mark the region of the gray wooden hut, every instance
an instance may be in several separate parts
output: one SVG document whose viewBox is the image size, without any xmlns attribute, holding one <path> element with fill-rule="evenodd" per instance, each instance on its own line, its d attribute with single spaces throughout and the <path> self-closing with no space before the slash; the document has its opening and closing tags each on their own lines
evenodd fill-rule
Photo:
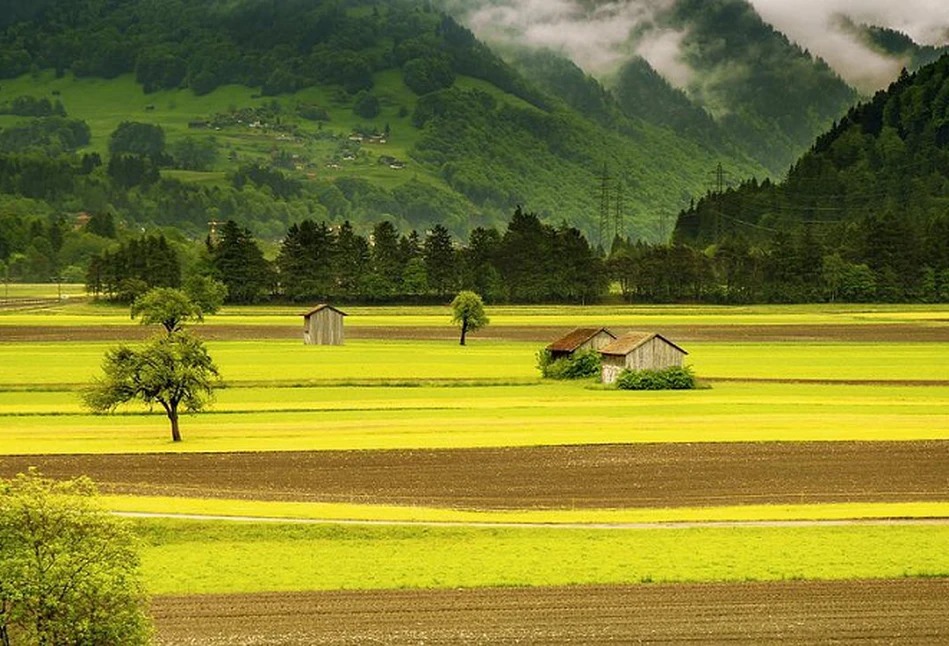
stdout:
<svg viewBox="0 0 949 646">
<path fill-rule="evenodd" d="M 348 314 L 328 304 L 321 304 L 307 312 L 303 313 L 304 321 L 304 344 L 309 345 L 342 345 L 344 341 L 344 318 Z"/>
<path fill-rule="evenodd" d="M 553 360 L 569 357 L 576 352 L 586 350 L 599 350 L 615 341 L 617 337 L 606 328 L 578 328 L 547 346 Z"/>
<path fill-rule="evenodd" d="M 629 332 L 600 350 L 602 363 L 602 382 L 606 384 L 614 383 L 623 370 L 657 370 L 672 367 L 681 367 L 688 352 L 660 334 L 644 332 Z"/>
</svg>

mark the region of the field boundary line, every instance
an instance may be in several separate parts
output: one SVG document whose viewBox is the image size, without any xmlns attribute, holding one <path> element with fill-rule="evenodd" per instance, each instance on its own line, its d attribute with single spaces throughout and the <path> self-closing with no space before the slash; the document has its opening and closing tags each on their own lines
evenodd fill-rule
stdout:
<svg viewBox="0 0 949 646">
<path fill-rule="evenodd" d="M 809 520 L 805 519 L 789 520 L 705 521 L 676 521 L 609 523 L 598 522 L 586 523 L 571 522 L 557 523 L 526 522 L 428 521 L 399 520 L 317 519 L 244 516 L 236 515 L 182 514 L 142 512 L 126 512 L 112 511 L 113 516 L 135 519 L 157 519 L 274 524 L 313 525 L 391 526 L 505 529 L 572 529 L 629 530 L 735 528 L 798 528 L 821 527 L 888 526 L 949 526 L 949 518 L 898 518 Z"/>
<path fill-rule="evenodd" d="M 919 380 L 897 379 L 886 380 L 880 379 L 832 379 L 810 378 L 761 378 L 739 377 L 700 377 L 699 380 L 703 382 L 716 383 L 750 383 L 773 384 L 821 385 L 872 386 L 889 386 L 934 387 L 949 386 L 949 380 Z"/>
</svg>

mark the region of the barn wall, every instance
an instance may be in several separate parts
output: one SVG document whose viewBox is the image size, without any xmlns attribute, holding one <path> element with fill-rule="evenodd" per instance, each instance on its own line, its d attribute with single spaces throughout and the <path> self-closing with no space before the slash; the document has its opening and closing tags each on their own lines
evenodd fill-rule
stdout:
<svg viewBox="0 0 949 646">
<path fill-rule="evenodd" d="M 626 368 L 633 371 L 644 370 L 655 370 L 673 367 L 682 367 L 684 354 L 676 348 L 658 338 L 653 338 L 626 356 Z"/>
<path fill-rule="evenodd" d="M 327 308 L 313 314 L 309 318 L 309 327 L 304 329 L 304 343 L 311 345 L 342 345 L 344 341 L 343 317 L 331 309 Z"/>
<path fill-rule="evenodd" d="M 626 369 L 625 357 L 610 355 L 602 355 L 601 360 L 601 379 L 602 383 L 607 384 L 615 383 L 622 371 Z"/>
</svg>

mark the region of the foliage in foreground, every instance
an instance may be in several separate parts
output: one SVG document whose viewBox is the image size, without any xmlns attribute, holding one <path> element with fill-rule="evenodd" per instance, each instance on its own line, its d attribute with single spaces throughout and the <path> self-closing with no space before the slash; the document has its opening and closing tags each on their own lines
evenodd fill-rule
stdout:
<svg viewBox="0 0 949 646">
<path fill-rule="evenodd" d="M 538 368 L 544 378 L 565 380 L 580 379 L 598 376 L 601 371 L 601 356 L 596 350 L 590 350 L 575 352 L 570 356 L 555 360 L 547 348 L 537 352 L 537 362 Z"/>
<path fill-rule="evenodd" d="M 696 388 L 696 378 L 691 367 L 674 367 L 658 370 L 623 371 L 617 380 L 617 388 L 624 390 L 690 390 Z"/>
<path fill-rule="evenodd" d="M 150 624 L 144 611 L 145 594 L 138 572 L 139 561 L 135 537 L 124 522 L 99 507 L 95 486 L 87 477 L 61 482 L 44 479 L 32 470 L 11 480 L 0 480 L 0 643 L 4 646 L 63 645 L 90 646 L 134 646 L 150 642 Z"/>
</svg>

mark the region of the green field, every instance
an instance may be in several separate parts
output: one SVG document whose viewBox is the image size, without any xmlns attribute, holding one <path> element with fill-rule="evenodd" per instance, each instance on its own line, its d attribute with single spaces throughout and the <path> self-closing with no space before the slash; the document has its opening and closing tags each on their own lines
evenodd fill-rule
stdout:
<svg viewBox="0 0 949 646">
<path fill-rule="evenodd" d="M 619 328 L 634 327 L 650 329 L 673 325 L 775 326 L 780 325 L 860 325 L 909 324 L 923 326 L 949 327 L 949 306 L 939 305 L 822 305 L 688 306 L 660 305 L 522 306 L 491 305 L 487 308 L 492 327 L 524 326 L 533 327 L 589 327 L 612 326 Z M 0 329 L 7 325 L 111 325 L 134 326 L 128 315 L 128 307 L 101 303 L 90 303 L 31 313 L 0 313 Z M 348 306 L 342 308 L 350 315 L 346 322 L 347 326 L 417 327 L 422 326 L 448 327 L 451 315 L 448 306 Z M 302 305 L 227 306 L 217 315 L 207 319 L 205 325 L 302 325 L 301 314 L 308 306 Z M 490 326 L 483 333 L 490 334 Z"/>
<path fill-rule="evenodd" d="M 535 356 L 544 343 L 498 342 L 475 339 L 464 349 L 449 341 L 439 342 L 355 340 L 339 347 L 304 346 L 298 341 L 209 342 L 208 346 L 226 382 L 232 386 L 263 385 L 269 386 L 390 383 L 395 382 L 443 382 L 478 380 L 501 384 L 538 381 Z M 691 343 L 688 361 L 700 378 L 761 379 L 868 380 L 873 381 L 946 380 L 945 366 L 949 360 L 949 343 L 765 343 L 749 344 L 721 343 Z M 87 383 L 97 372 L 109 343 L 68 343 L 69 362 L 63 361 L 64 347 L 61 343 L 0 343 L 0 389 L 30 390 L 58 386 L 69 388 Z"/>
<path fill-rule="evenodd" d="M 557 383 L 528 386 L 395 388 L 338 387 L 289 389 L 237 389 L 221 391 L 219 405 L 211 412 L 182 418 L 184 441 L 180 446 L 169 442 L 167 421 L 161 413 L 96 416 L 78 413 L 77 393 L 0 393 L 3 426 L 0 437 L 4 452 L 22 454 L 182 451 L 236 451 L 492 447 L 598 443 L 944 439 L 949 433 L 949 387 L 844 386 L 726 383 L 704 391 L 635 393 Z"/>
<path fill-rule="evenodd" d="M 883 578 L 949 575 L 949 526 L 808 527 L 804 528 L 721 528 L 626 530 L 300 526 L 168 521 L 149 521 L 138 524 L 146 545 L 143 554 L 143 570 L 149 590 L 155 594 L 186 594 L 341 589 L 442 588 L 489 586 L 535 586 L 613 583 Z"/>
<path fill-rule="evenodd" d="M 126 453 L 505 447 L 596 443 L 932 440 L 949 438 L 949 344 L 889 341 L 874 343 L 688 343 L 689 361 L 706 384 L 696 391 L 639 393 L 610 390 L 592 380 L 566 383 L 540 380 L 534 354 L 544 343 L 491 340 L 490 327 L 463 349 L 452 341 L 350 340 L 344 347 L 305 347 L 298 341 L 214 341 L 207 343 L 226 383 L 211 411 L 182 419 L 183 443 L 172 444 L 165 415 L 128 405 L 112 416 L 90 416 L 80 406 L 79 391 L 97 372 L 108 342 L 2 343 L 5 326 L 136 326 L 123 308 L 83 302 L 46 311 L 0 313 L 0 452 L 7 454 Z M 619 529 L 621 524 L 949 517 L 948 502 L 728 506 L 703 508 L 481 511 L 369 505 L 106 495 L 104 503 L 119 511 L 321 520 L 328 524 L 300 526 L 172 520 L 135 521 L 145 541 L 142 560 L 150 591 L 159 594 L 330 589 L 753 580 L 949 576 L 949 528 L 943 525 L 896 526 L 730 527 Z M 670 325 L 735 327 L 817 325 L 944 327 L 949 313 L 944 307 L 558 307 L 491 307 L 492 328 L 588 325 L 649 329 Z M 348 326 L 450 328 L 444 307 L 349 308 Z M 300 307 L 229 308 L 206 325 L 298 326 Z M 416 522 L 474 524 L 469 527 L 397 525 Z M 391 526 L 333 525 L 347 521 L 395 523 Z M 521 525 L 488 527 L 484 523 Z"/>
</svg>

